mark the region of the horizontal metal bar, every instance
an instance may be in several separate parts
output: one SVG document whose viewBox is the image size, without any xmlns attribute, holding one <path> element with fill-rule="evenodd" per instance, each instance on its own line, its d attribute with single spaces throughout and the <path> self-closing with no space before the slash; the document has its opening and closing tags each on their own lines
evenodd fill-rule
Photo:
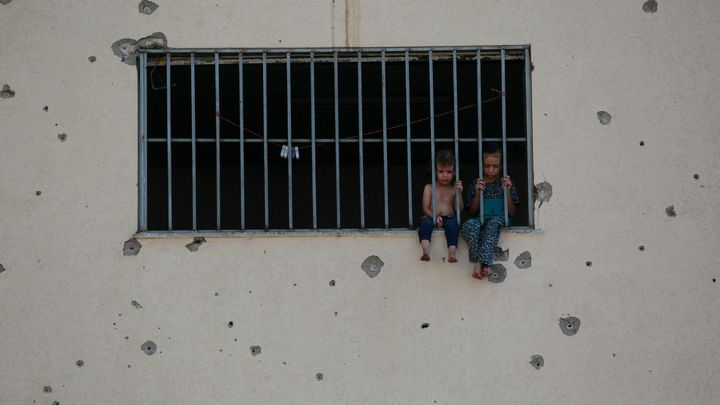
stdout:
<svg viewBox="0 0 720 405">
<path fill-rule="evenodd" d="M 389 236 L 404 236 L 417 238 L 417 230 L 404 228 L 366 228 L 364 229 L 322 229 L 314 230 L 310 229 L 290 230 L 275 229 L 263 230 L 226 230 L 220 231 L 214 230 L 200 231 L 149 231 L 137 232 L 133 237 L 140 238 L 182 238 L 205 237 L 258 237 L 262 236 L 271 237 L 314 236 L 371 236 L 375 237 L 384 235 Z M 542 234 L 545 232 L 540 228 L 518 227 L 502 227 L 500 233 L 515 234 Z M 441 233 L 445 231 L 438 229 L 433 232 Z"/>
<path fill-rule="evenodd" d="M 492 45 L 470 46 L 446 47 L 394 47 L 382 48 L 378 47 L 356 48 L 176 48 L 154 49 L 139 49 L 139 53 L 155 54 L 174 53 L 221 53 L 219 54 L 232 53 L 237 54 L 238 52 L 249 53 L 257 53 L 278 54 L 284 55 L 289 52 L 292 53 L 308 53 L 312 52 L 319 53 L 332 53 L 337 52 L 341 54 L 344 52 L 350 53 L 363 52 L 403 52 L 407 51 L 412 52 L 426 52 L 431 51 L 436 52 L 469 51 L 484 50 L 489 51 L 504 50 L 522 50 L 531 48 L 529 44 L 521 44 L 519 45 Z"/>
<path fill-rule="evenodd" d="M 383 142 L 383 139 L 371 138 L 363 138 L 362 143 L 376 143 Z M 311 143 L 311 138 L 292 138 L 293 143 Z M 430 143 L 432 139 L 426 138 L 411 139 L 411 143 Z M 269 138 L 268 142 L 284 144 L 288 140 L 284 138 Z M 221 138 L 220 143 L 237 143 L 241 140 L 234 138 Z M 192 138 L 173 138 L 171 142 L 187 143 L 191 142 Z M 386 142 L 397 143 L 403 143 L 407 142 L 405 138 L 389 138 Z M 335 142 L 335 138 L 317 138 L 315 142 L 331 143 Z M 203 143 L 215 142 L 215 138 L 196 138 L 196 141 Z M 166 138 L 149 138 L 147 141 L 153 143 L 166 142 Z M 359 139 L 340 139 L 339 143 L 359 143 Z M 245 138 L 245 143 L 262 143 L 264 139 L 249 139 Z M 454 138 L 436 138 L 435 142 L 454 142 Z M 483 138 L 483 142 L 500 142 L 503 138 Z M 477 138 L 459 138 L 459 142 L 477 142 Z M 507 141 L 516 142 L 525 142 L 526 138 L 507 138 Z"/>
</svg>

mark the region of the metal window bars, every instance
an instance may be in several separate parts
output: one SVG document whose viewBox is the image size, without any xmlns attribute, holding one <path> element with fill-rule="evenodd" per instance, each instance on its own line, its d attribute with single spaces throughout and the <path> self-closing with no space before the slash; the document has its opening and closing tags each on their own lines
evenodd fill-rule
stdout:
<svg viewBox="0 0 720 405">
<path fill-rule="evenodd" d="M 532 142 L 531 77 L 530 50 L 528 45 L 504 46 L 411 48 L 349 48 L 279 49 L 186 49 L 144 50 L 138 57 L 139 81 L 139 197 L 138 212 L 140 233 L 173 233 L 173 144 L 191 142 L 192 170 L 192 232 L 199 233 L 212 230 L 198 229 L 197 144 L 215 142 L 215 187 L 216 231 L 251 231 L 246 226 L 246 145 L 262 143 L 263 163 L 263 177 L 264 231 L 270 230 L 268 154 L 270 142 L 288 145 L 290 156 L 287 160 L 288 230 L 295 230 L 293 218 L 293 144 L 310 143 L 312 194 L 312 230 L 318 230 L 317 169 L 317 144 L 334 143 L 335 218 L 336 230 L 344 230 L 341 214 L 342 195 L 340 191 L 341 177 L 340 144 L 355 142 L 358 146 L 359 203 L 360 229 L 366 229 L 365 200 L 365 166 L 364 145 L 382 142 L 384 229 L 390 229 L 388 147 L 392 143 L 405 143 L 407 164 L 407 221 L 410 228 L 415 225 L 412 194 L 412 143 L 429 143 L 430 151 L 433 218 L 436 213 L 435 155 L 437 143 L 445 142 L 453 144 L 456 160 L 456 177 L 460 178 L 461 144 L 477 145 L 478 177 L 483 175 L 483 141 L 501 142 L 503 154 L 502 174 L 507 176 L 508 142 L 524 143 L 527 187 L 528 226 L 533 228 Z M 148 228 L 148 143 L 162 143 L 166 144 L 167 174 L 167 229 L 160 230 Z M 221 143 L 239 143 L 239 204 L 240 230 L 223 229 L 221 214 Z M 482 60 L 496 60 L 500 63 L 501 137 L 484 137 L 482 107 Z M 524 95 L 525 135 L 520 137 L 509 137 L 507 128 L 506 77 L 506 60 L 524 60 Z M 461 137 L 458 123 L 458 60 L 475 61 L 477 137 Z M 268 66 L 271 62 L 286 64 L 285 80 L 287 103 L 287 132 L 283 138 L 268 133 Z M 382 139 L 366 136 L 363 127 L 363 96 L 364 64 L 380 63 L 382 129 Z M 291 80 L 306 80 L 301 77 L 293 77 L 291 68 L 294 63 L 310 64 L 310 138 L 293 138 L 293 121 Z M 339 79 L 339 63 L 355 63 L 357 70 L 357 136 L 345 137 L 340 135 Z M 197 135 L 196 77 L 198 65 L 213 65 L 214 71 L 215 139 Z M 238 66 L 238 138 L 221 137 L 220 65 L 231 64 Z M 436 118 L 434 64 L 438 61 L 451 62 L 453 137 L 436 136 L 435 122 Z M 389 138 L 386 65 L 387 61 L 398 62 L 404 67 L 405 118 L 403 124 L 394 127 L 405 127 L 405 137 Z M 175 136 L 182 129 L 174 127 L 172 120 L 172 66 L 190 66 L 190 95 L 191 125 L 189 138 Z M 165 65 L 166 129 L 165 138 L 148 134 L 148 68 Z M 332 67 L 334 131 L 331 137 L 316 134 L 316 66 L 319 62 Z M 262 96 L 262 139 L 246 137 L 246 121 L 245 66 L 261 64 Z M 429 118 L 413 121 L 411 115 L 413 89 L 411 85 L 411 62 L 417 62 L 427 58 L 429 102 Z M 429 121 L 429 138 L 413 138 L 413 123 Z M 456 193 L 456 210 L 460 221 L 460 193 Z M 505 223 L 508 224 L 507 204 L 503 204 Z M 503 197 L 506 202 L 509 196 L 505 188 Z M 481 198 L 480 208 L 481 218 L 483 207 Z"/>
</svg>

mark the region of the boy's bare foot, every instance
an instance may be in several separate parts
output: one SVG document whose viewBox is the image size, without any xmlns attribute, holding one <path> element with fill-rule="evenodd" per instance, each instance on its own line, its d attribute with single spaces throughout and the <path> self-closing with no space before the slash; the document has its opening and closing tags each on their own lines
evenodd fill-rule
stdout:
<svg viewBox="0 0 720 405">
<path fill-rule="evenodd" d="M 457 263 L 458 261 L 456 257 L 454 256 L 449 256 L 448 259 L 447 259 L 449 263 Z"/>
<path fill-rule="evenodd" d="M 481 278 L 488 276 L 492 275 L 492 271 L 490 267 L 486 265 L 483 265 L 482 267 L 481 274 Z"/>
<path fill-rule="evenodd" d="M 473 270 L 472 276 L 473 278 L 480 279 L 480 280 L 484 278 L 483 277 L 480 272 L 474 271 Z"/>
<path fill-rule="evenodd" d="M 420 259 L 422 261 L 430 261 L 430 256 L 426 254 L 423 254 Z"/>
</svg>

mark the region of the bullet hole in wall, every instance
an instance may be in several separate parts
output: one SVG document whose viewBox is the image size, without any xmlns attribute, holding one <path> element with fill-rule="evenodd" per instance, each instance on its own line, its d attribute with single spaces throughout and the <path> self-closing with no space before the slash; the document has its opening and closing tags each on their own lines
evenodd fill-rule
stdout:
<svg viewBox="0 0 720 405">
<path fill-rule="evenodd" d="M 200 246 L 202 246 L 205 242 L 206 244 L 206 239 L 203 237 L 195 237 L 193 241 L 193 242 L 186 244 L 185 247 L 191 252 L 195 252 L 199 250 Z"/>
<path fill-rule="evenodd" d="M 674 205 L 670 205 L 672 206 L 668 206 L 665 210 L 665 212 L 668 217 L 676 217 L 676 213 L 674 207 Z"/>
<path fill-rule="evenodd" d="M 261 354 L 262 350 L 260 346 L 250 346 L 250 349 L 252 356 L 256 356 L 260 354 Z"/>
<path fill-rule="evenodd" d="M 490 282 L 495 284 L 503 282 L 505 280 L 507 273 L 506 268 L 501 264 L 494 263 L 491 267 L 491 273 L 488 278 Z"/>
<path fill-rule="evenodd" d="M 60 405 L 60 402 L 59 401 L 55 401 L 51 404 L 54 405 Z"/>
<path fill-rule="evenodd" d="M 532 263 L 532 260 L 530 252 L 526 251 L 522 253 L 516 258 L 514 263 L 517 268 L 521 269 L 525 269 L 531 267 Z"/>
<path fill-rule="evenodd" d="M 5 270 L 6 272 L 6 270 L 2 264 L 0 264 L 0 273 L 3 273 Z"/>
<path fill-rule="evenodd" d="M 332 287 L 334 287 L 336 284 L 335 280 L 330 280 L 329 285 Z"/>
<path fill-rule="evenodd" d="M 67 134 L 65 133 L 59 133 L 57 136 L 60 141 L 61 142 L 65 142 L 67 139 Z"/>
<path fill-rule="evenodd" d="M 378 256 L 372 255 L 363 260 L 361 267 L 366 274 L 371 278 L 376 277 L 380 272 L 384 264 L 384 263 Z"/>
<path fill-rule="evenodd" d="M 141 0 L 138 5 L 139 12 L 142 14 L 149 15 L 153 13 L 159 6 L 159 5 L 151 1 L 147 0 Z"/>
<path fill-rule="evenodd" d="M 645 13 L 654 13 L 657 11 L 658 5 L 657 1 L 655 0 L 648 0 L 643 4 L 642 8 Z"/>
<path fill-rule="evenodd" d="M 529 364 L 531 365 L 536 369 L 540 370 L 539 369 L 544 366 L 544 360 L 543 356 L 539 355 L 532 355 Z"/>
<path fill-rule="evenodd" d="M 545 202 L 549 202 L 552 196 L 553 192 L 552 185 L 545 181 L 538 184 L 534 185 L 534 190 L 535 202 L 539 202 L 539 208 Z"/>
<path fill-rule="evenodd" d="M 598 111 L 597 113 L 597 117 L 599 121 L 602 125 L 608 125 L 611 121 L 612 117 L 608 112 L 604 111 Z"/>
<path fill-rule="evenodd" d="M 230 328 L 234 327 L 234 322 L 232 321 L 230 321 L 227 323 L 227 327 Z"/>
<path fill-rule="evenodd" d="M 11 89 L 9 85 L 5 83 L 0 91 L 0 98 L 5 99 L 13 98 L 15 95 L 15 91 Z"/>
<path fill-rule="evenodd" d="M 695 180 L 699 180 L 700 177 L 699 174 L 698 175 L 697 173 L 693 175 L 693 177 Z"/>
<path fill-rule="evenodd" d="M 496 261 L 507 261 L 509 258 L 509 249 L 507 249 L 503 250 L 501 247 L 497 246 L 496 247 L 493 254 L 495 262 Z"/>
<path fill-rule="evenodd" d="M 157 350 L 157 346 L 154 341 L 149 340 L 142 344 L 141 348 L 145 354 L 149 355 L 153 355 Z"/>
<path fill-rule="evenodd" d="M 645 142 L 641 140 L 639 143 L 640 146 L 644 146 L 645 144 Z"/>
<path fill-rule="evenodd" d="M 49 108 L 46 104 L 43 108 L 43 111 L 48 112 Z"/>
<path fill-rule="evenodd" d="M 124 242 L 123 253 L 126 256 L 134 256 L 138 254 L 142 246 L 138 240 L 134 238 L 132 238 Z"/>
<path fill-rule="evenodd" d="M 324 374 L 322 373 L 317 373 L 315 377 L 317 381 L 322 381 L 324 378 Z"/>
<path fill-rule="evenodd" d="M 0 4 L 6 5 L 8 4 L 13 0 L 0 0 Z"/>
<path fill-rule="evenodd" d="M 143 309 L 143 307 L 138 301 L 134 300 L 131 301 L 131 306 L 136 309 Z"/>
<path fill-rule="evenodd" d="M 38 190 L 35 192 L 36 196 L 40 196 L 42 193 L 42 191 Z"/>
<path fill-rule="evenodd" d="M 713 278 L 712 281 L 714 284 L 716 282 L 716 278 Z"/>
<path fill-rule="evenodd" d="M 79 361 L 75 361 L 77 362 L 75 363 L 77 367 L 83 367 L 84 365 L 84 361 L 82 360 L 77 360 Z"/>
<path fill-rule="evenodd" d="M 89 62 L 92 63 L 96 62 L 97 58 L 95 56 L 91 56 L 89 57 L 88 58 Z"/>
<path fill-rule="evenodd" d="M 43 393 L 52 393 L 53 390 L 51 386 L 44 386 L 43 389 Z"/>
<path fill-rule="evenodd" d="M 219 296 L 219 293 L 217 292 L 214 293 L 215 296 Z"/>
<path fill-rule="evenodd" d="M 642 252 L 643 251 L 645 251 L 645 247 L 644 245 L 640 245 L 638 248 L 638 250 Z"/>
<path fill-rule="evenodd" d="M 585 263 L 587 267 L 591 267 L 592 266 L 592 262 L 590 261 L 586 261 L 586 263 Z"/>
<path fill-rule="evenodd" d="M 425 329 L 429 327 L 431 325 L 428 323 L 422 323 L 421 326 L 422 329 Z"/>
<path fill-rule="evenodd" d="M 560 328 L 563 333 L 568 336 L 572 336 L 576 334 L 579 330 L 581 321 L 578 318 L 573 316 L 570 316 L 566 318 L 559 318 L 559 324 Z"/>
</svg>

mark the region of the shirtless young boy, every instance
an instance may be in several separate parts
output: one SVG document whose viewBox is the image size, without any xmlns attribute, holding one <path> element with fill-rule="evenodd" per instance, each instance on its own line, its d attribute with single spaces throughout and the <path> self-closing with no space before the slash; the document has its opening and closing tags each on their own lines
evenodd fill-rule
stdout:
<svg viewBox="0 0 720 405">
<path fill-rule="evenodd" d="M 453 263 L 458 262 L 455 254 L 459 232 L 459 225 L 457 221 L 455 212 L 456 200 L 456 191 L 462 192 L 463 188 L 461 180 L 454 181 L 455 169 L 455 158 L 449 150 L 440 150 L 436 156 L 435 167 L 436 176 L 435 183 L 435 203 L 436 215 L 433 215 L 432 205 L 433 197 L 432 184 L 426 184 L 423 191 L 422 210 L 425 216 L 420 219 L 419 237 L 422 250 L 421 261 L 430 261 L 429 246 L 434 225 L 433 218 L 437 217 L 437 227 L 444 227 L 448 248 L 448 262 Z M 460 202 L 460 209 L 464 209 L 461 197 Z"/>
</svg>

